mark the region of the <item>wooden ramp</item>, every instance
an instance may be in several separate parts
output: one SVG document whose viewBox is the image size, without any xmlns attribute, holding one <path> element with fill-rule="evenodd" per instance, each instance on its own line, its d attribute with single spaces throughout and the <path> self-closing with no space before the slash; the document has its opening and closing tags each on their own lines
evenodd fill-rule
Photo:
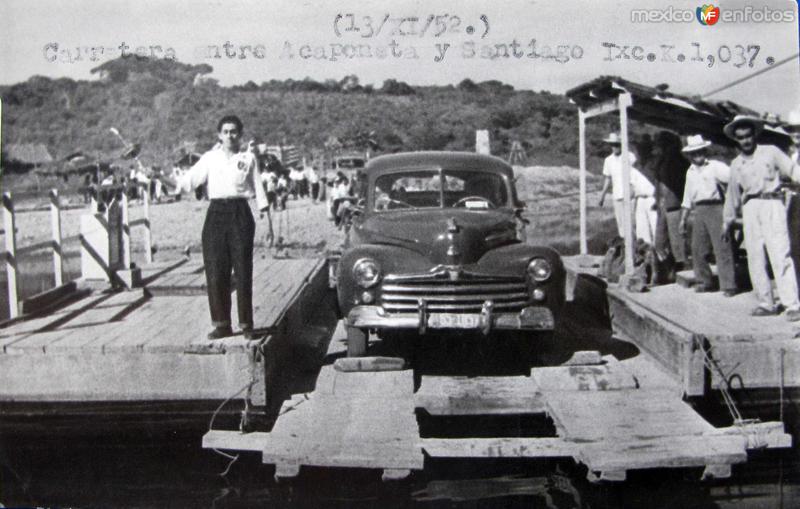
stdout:
<svg viewBox="0 0 800 509">
<path fill-rule="evenodd" d="M 312 282 L 318 287 L 326 283 L 325 259 L 302 259 L 282 260 L 257 258 L 254 264 L 254 316 L 256 329 L 263 333 L 259 341 L 247 341 L 240 334 L 221 341 L 208 341 L 205 336 L 211 329 L 202 262 L 198 260 L 174 260 L 143 267 L 143 276 L 146 286 L 132 291 L 93 290 L 82 298 L 48 314 L 16 322 L 0 329 L 0 401 L 29 401 L 50 402 L 73 401 L 216 400 L 227 398 L 252 381 L 259 396 L 253 400 L 264 404 L 264 366 L 261 350 L 274 333 L 304 323 L 304 316 L 314 309 L 315 300 L 306 294 Z M 232 319 L 236 320 L 236 299 L 233 295 Z"/>
<path fill-rule="evenodd" d="M 680 387 L 667 379 L 638 372 L 657 368 L 637 359 L 634 373 L 613 357 L 605 357 L 600 364 L 534 368 L 530 377 L 422 377 L 420 389 L 413 395 L 411 371 L 342 373 L 329 366 L 323 368 L 315 391 L 307 395 L 297 395 L 284 404 L 283 413 L 270 433 L 243 434 L 232 431 L 214 430 L 205 435 L 203 445 L 207 448 L 259 451 L 265 463 L 275 464 L 277 477 L 295 477 L 301 465 L 382 469 L 386 478 L 396 479 L 423 467 L 423 452 L 429 458 L 571 458 L 586 465 L 591 480 L 624 480 L 629 469 L 705 467 L 704 477 L 729 477 L 731 465 L 747 460 L 747 449 L 791 446 L 791 437 L 783 432 L 783 423 L 758 423 L 718 429 L 708 423 L 680 398 Z M 441 416 L 546 414 L 555 423 L 556 437 L 420 438 L 414 409 Z"/>
</svg>

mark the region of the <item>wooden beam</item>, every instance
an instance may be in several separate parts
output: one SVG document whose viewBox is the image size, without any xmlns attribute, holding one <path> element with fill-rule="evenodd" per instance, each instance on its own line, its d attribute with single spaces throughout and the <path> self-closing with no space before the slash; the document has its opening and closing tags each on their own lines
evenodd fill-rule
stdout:
<svg viewBox="0 0 800 509">
<path fill-rule="evenodd" d="M 621 151 L 622 161 L 623 205 L 623 220 L 625 251 L 625 275 L 632 275 L 634 270 L 633 255 L 633 245 L 634 239 L 633 234 L 631 184 L 631 167 L 628 155 L 629 151 L 628 126 L 628 107 L 632 105 L 632 100 L 630 94 L 624 92 L 618 98 L 620 121 Z"/>
<path fill-rule="evenodd" d="M 5 241 L 5 260 L 7 279 L 7 285 L 9 308 L 9 317 L 13 319 L 20 315 L 17 255 L 16 244 L 16 233 L 14 212 L 14 208 L 11 194 L 6 192 L 2 194 L 2 199 L 4 215 Z"/>
<path fill-rule="evenodd" d="M 424 409 L 432 415 L 507 415 L 544 413 L 546 407 L 542 396 L 530 378 L 524 377 L 440 377 L 424 376 L 414 399 L 415 407 Z"/>
<path fill-rule="evenodd" d="M 586 115 L 583 110 L 579 110 L 579 207 L 579 234 L 580 254 L 584 255 L 588 254 L 587 230 L 587 199 L 586 176 L 587 169 L 586 166 L 586 138 L 585 127 Z"/>
<path fill-rule="evenodd" d="M 578 111 L 582 111 L 585 118 L 590 118 L 619 110 L 619 106 L 617 98 L 612 98 Z"/>
<path fill-rule="evenodd" d="M 239 431 L 223 430 L 215 430 L 211 429 L 203 436 L 202 443 L 202 447 L 206 449 L 214 449 L 242 451 L 262 452 L 264 445 L 269 439 L 269 433 L 265 432 L 257 432 L 243 433 Z"/>
<path fill-rule="evenodd" d="M 460 458 L 537 458 L 574 457 L 578 455 L 581 448 L 584 444 L 569 442 L 559 437 L 536 438 L 514 437 L 506 437 L 502 438 L 469 438 L 457 439 L 425 438 L 420 441 L 421 446 L 430 457 Z"/>
<path fill-rule="evenodd" d="M 55 286 L 58 287 L 63 284 L 63 279 L 64 269 L 63 265 L 62 240 L 61 219 L 60 215 L 61 209 L 57 188 L 50 191 L 50 198 L 52 241 L 52 251 L 54 268 Z"/>
</svg>

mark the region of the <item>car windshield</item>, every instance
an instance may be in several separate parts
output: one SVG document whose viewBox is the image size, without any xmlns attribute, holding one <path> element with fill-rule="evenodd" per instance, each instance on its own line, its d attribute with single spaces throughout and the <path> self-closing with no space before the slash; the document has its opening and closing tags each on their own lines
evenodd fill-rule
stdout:
<svg viewBox="0 0 800 509">
<path fill-rule="evenodd" d="M 508 206 L 508 194 L 505 182 L 500 174 L 476 170 L 445 170 L 420 170 L 390 173 L 378 177 L 375 182 L 374 195 L 374 209 L 378 211 L 413 208 L 461 208 L 482 210 Z"/>
</svg>

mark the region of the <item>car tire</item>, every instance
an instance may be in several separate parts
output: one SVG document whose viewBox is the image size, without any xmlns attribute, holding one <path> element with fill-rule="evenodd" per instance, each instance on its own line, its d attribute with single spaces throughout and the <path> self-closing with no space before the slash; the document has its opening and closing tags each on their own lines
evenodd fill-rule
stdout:
<svg viewBox="0 0 800 509">
<path fill-rule="evenodd" d="M 369 333 L 366 329 L 362 329 L 355 327 L 350 327 L 346 327 L 347 337 L 347 357 L 360 357 L 366 354 Z"/>
</svg>

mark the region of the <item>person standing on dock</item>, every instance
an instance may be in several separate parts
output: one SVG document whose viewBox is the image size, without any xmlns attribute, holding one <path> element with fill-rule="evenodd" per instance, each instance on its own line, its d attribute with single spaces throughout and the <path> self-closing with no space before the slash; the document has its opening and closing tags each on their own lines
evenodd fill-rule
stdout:
<svg viewBox="0 0 800 509">
<path fill-rule="evenodd" d="M 690 212 L 694 211 L 694 217 L 691 243 L 694 274 L 698 282 L 694 290 L 698 292 L 713 291 L 713 277 L 707 257 L 713 252 L 717 265 L 720 288 L 726 297 L 733 297 L 737 292 L 734 267 L 733 248 L 729 236 L 718 235 L 723 223 L 723 207 L 725 196 L 724 187 L 728 185 L 730 177 L 730 168 L 720 161 L 708 159 L 706 150 L 712 144 L 700 135 L 688 136 L 686 146 L 681 150 L 690 158 L 692 163 L 687 173 L 679 225 L 679 229 L 682 235 L 686 234 L 686 221 Z"/>
<path fill-rule="evenodd" d="M 619 236 L 624 238 L 624 219 L 622 171 L 623 159 L 621 153 L 621 141 L 620 136 L 616 133 L 611 133 L 602 141 L 611 146 L 612 152 L 604 161 L 603 168 L 604 181 L 598 204 L 601 208 L 604 204 L 605 199 L 610 187 L 612 192 L 614 210 Z M 634 171 L 633 166 L 636 162 L 636 157 L 632 152 L 628 152 L 628 159 L 632 172 Z"/>
<path fill-rule="evenodd" d="M 752 284 L 760 304 L 750 314 L 754 316 L 766 316 L 779 314 L 780 310 L 775 302 L 769 277 L 766 268 L 765 248 L 768 253 L 782 307 L 786 309 L 785 316 L 788 321 L 800 321 L 800 302 L 794 264 L 791 258 L 787 216 L 784 200 L 785 195 L 781 188 L 781 176 L 800 183 L 800 169 L 789 157 L 774 146 L 757 144 L 756 140 L 763 129 L 763 122 L 755 117 L 738 115 L 724 127 L 724 134 L 734 140 L 739 147 L 740 153 L 731 163 L 731 174 L 724 207 L 722 235 L 728 239 L 738 210 L 741 206 L 742 213 L 744 240 L 748 256 L 748 268 Z"/>
<path fill-rule="evenodd" d="M 682 154 L 680 137 L 668 131 L 660 131 L 656 137 L 656 160 L 653 166 L 656 189 L 655 193 L 658 212 L 658 217 L 655 238 L 655 247 L 661 261 L 667 261 L 668 265 L 681 271 L 686 261 L 684 236 L 680 234 L 679 227 L 687 170 L 690 164 Z"/>
<path fill-rule="evenodd" d="M 255 222 L 248 202 L 249 198 L 255 197 L 258 209 L 263 213 L 268 207 L 266 195 L 258 174 L 258 162 L 251 143 L 248 151 L 240 152 L 243 123 L 236 115 L 229 115 L 220 119 L 217 125 L 219 143 L 203 155 L 195 165 L 177 183 L 179 187 L 188 191 L 206 185 L 210 202 L 202 232 L 202 246 L 211 318 L 214 328 L 207 336 L 211 341 L 233 335 L 231 324 L 231 272 L 235 272 L 238 315 L 241 329 L 246 339 L 253 339 L 252 277 Z"/>
</svg>

